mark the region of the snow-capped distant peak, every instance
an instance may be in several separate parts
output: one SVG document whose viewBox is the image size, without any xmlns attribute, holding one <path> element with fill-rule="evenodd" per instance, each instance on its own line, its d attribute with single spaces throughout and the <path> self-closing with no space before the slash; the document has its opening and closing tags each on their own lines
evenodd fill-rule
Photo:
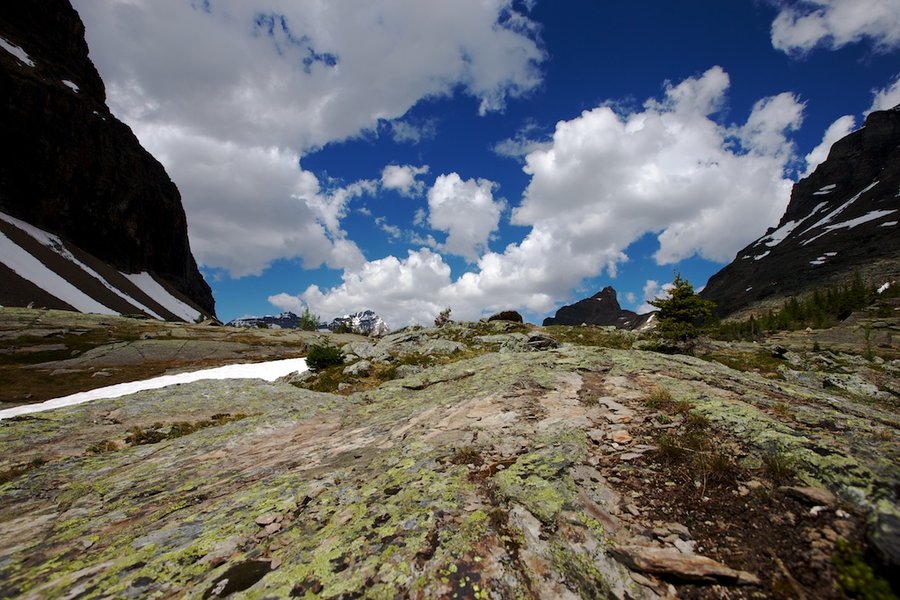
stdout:
<svg viewBox="0 0 900 600">
<path fill-rule="evenodd" d="M 350 314 L 335 318 L 329 326 L 331 330 L 339 330 L 342 326 L 350 328 L 354 332 L 377 336 L 381 336 L 387 334 L 390 330 L 385 321 L 372 310 L 365 310 L 357 313 Z"/>
</svg>

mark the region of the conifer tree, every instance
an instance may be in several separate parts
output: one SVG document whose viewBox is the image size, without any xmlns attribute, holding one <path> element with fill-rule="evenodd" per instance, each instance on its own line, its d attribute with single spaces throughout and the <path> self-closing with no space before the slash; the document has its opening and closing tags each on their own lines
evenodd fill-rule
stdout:
<svg viewBox="0 0 900 600">
<path fill-rule="evenodd" d="M 668 298 L 652 300 L 649 303 L 659 309 L 657 330 L 663 338 L 676 342 L 687 342 L 697 337 L 700 328 L 712 315 L 712 311 L 715 306 L 713 302 L 702 299 L 694 293 L 693 286 L 677 272 Z"/>
</svg>

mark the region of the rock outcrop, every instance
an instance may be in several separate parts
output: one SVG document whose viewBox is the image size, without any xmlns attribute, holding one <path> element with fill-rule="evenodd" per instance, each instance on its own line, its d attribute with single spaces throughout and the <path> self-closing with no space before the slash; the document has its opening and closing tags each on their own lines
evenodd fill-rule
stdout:
<svg viewBox="0 0 900 600">
<path fill-rule="evenodd" d="M 556 325 L 584 325 L 614 326 L 620 329 L 636 329 L 648 321 L 648 315 L 639 315 L 632 311 L 622 309 L 618 303 L 616 290 L 608 286 L 593 296 L 579 301 L 571 305 L 567 305 L 560 308 L 554 317 L 548 317 L 543 322 L 543 326 Z"/>
<path fill-rule="evenodd" d="M 512 310 L 505 310 L 491 315 L 487 319 L 488 322 L 495 321 L 506 321 L 516 323 L 522 323 L 525 321 L 519 312 Z"/>
<path fill-rule="evenodd" d="M 186 220 L 179 193 L 160 163 L 142 148 L 130 128 L 116 119 L 105 104 L 105 87 L 89 57 L 82 21 L 67 0 L 20 0 L 4 3 L 0 12 L 0 160 L 0 210 L 55 235 L 124 273 L 149 272 L 165 281 L 209 316 L 215 313 L 212 292 L 201 275 L 189 247 Z"/>
<path fill-rule="evenodd" d="M 801 377 L 824 358 L 878 380 L 900 376 L 900 361 L 809 351 L 808 339 L 798 336 L 776 369 L 762 360 L 760 344 L 710 346 L 716 360 L 608 347 L 582 327 L 560 327 L 554 333 L 561 347 L 538 350 L 517 343 L 519 335 L 542 335 L 534 326 L 497 321 L 409 329 L 376 339 L 345 337 L 357 358 L 346 374 L 318 375 L 294 384 L 244 380 L 197 382 L 0 421 L 0 597 L 210 597 L 322 597 L 505 598 L 844 597 L 840 583 L 876 584 L 862 567 L 862 551 L 873 550 L 895 580 L 900 562 L 896 532 L 900 462 L 896 419 L 891 407 Z M 36 334 L 52 322 L 23 315 L 22 340 L 59 344 Z M 228 329 L 185 326 L 180 337 L 226 335 Z M 595 330 L 617 345 L 639 333 Z M 251 335 L 291 339 L 295 332 L 260 330 Z M 142 321 L 156 329 L 173 325 Z"/>
<path fill-rule="evenodd" d="M 891 110 L 874 112 L 867 117 L 863 128 L 850 134 L 833 145 L 826 161 L 820 164 L 812 174 L 798 182 L 793 189 L 790 202 L 778 226 L 739 251 L 734 261 L 712 277 L 700 295 L 716 302 L 718 315 L 726 315 L 761 300 L 798 294 L 827 283 L 842 283 L 858 270 L 869 283 L 877 284 L 900 278 L 900 157 L 900 105 Z"/>
</svg>

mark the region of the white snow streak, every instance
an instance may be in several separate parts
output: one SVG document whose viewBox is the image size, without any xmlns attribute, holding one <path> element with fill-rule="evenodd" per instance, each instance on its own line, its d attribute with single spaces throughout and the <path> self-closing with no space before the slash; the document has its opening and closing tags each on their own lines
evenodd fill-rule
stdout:
<svg viewBox="0 0 900 600">
<path fill-rule="evenodd" d="M 62 83 L 71 89 L 76 93 L 78 93 L 80 89 L 78 85 L 73 82 L 69 80 L 62 80 Z"/>
<path fill-rule="evenodd" d="M 879 211 L 873 211 L 862 216 L 848 221 L 832 225 L 826 227 L 824 231 L 818 235 L 803 242 L 802 245 L 806 245 L 827 234 L 837 229 L 846 228 L 852 228 L 864 223 L 869 222 L 898 211 L 894 210 L 881 210 Z"/>
<path fill-rule="evenodd" d="M 857 200 L 865 193 L 878 185 L 879 181 L 875 181 L 839 207 L 808 228 L 800 234 L 801 236 L 809 232 L 814 229 L 827 223 L 842 212 Z M 808 243 L 813 240 L 808 240 L 804 245 Z"/>
<path fill-rule="evenodd" d="M 763 254 L 755 256 L 754 259 L 756 261 L 760 260 L 764 258 L 770 254 L 770 251 L 766 250 Z"/>
<path fill-rule="evenodd" d="M 898 223 L 898 221 L 889 221 L 885 222 L 880 225 L 881 227 L 885 227 L 896 226 Z"/>
<path fill-rule="evenodd" d="M 60 238 L 12 216 L 0 212 L 0 218 L 10 224 L 22 230 L 40 243 L 53 249 L 57 247 L 62 246 L 62 242 Z"/>
<path fill-rule="evenodd" d="M 163 317 L 109 283 L 104 277 L 76 258 L 65 246 L 60 238 L 9 215 L 0 212 L 0 218 L 8 223 L 17 227 L 29 235 L 41 244 L 46 246 L 67 260 L 76 265 L 116 295 L 151 316 L 160 320 L 165 320 Z"/>
<path fill-rule="evenodd" d="M 832 193 L 836 187 L 836 184 L 830 184 L 825 186 L 824 186 L 817 191 L 812 194 L 814 195 L 826 195 Z"/>
<path fill-rule="evenodd" d="M 294 372 L 303 372 L 307 370 L 306 359 L 297 358 L 255 363 L 248 363 L 229 365 L 186 373 L 162 376 L 145 380 L 114 385 L 96 389 L 46 401 L 41 403 L 21 406 L 0 411 L 0 420 L 20 415 L 46 411 L 53 409 L 80 404 L 94 400 L 116 398 L 141 391 L 155 389 L 202 380 L 245 379 L 260 379 L 271 381 Z"/>
<path fill-rule="evenodd" d="M 755 245 L 756 247 L 762 243 L 769 247 L 774 247 L 781 243 L 802 221 L 790 221 L 772 233 L 760 239 Z M 758 256 L 755 260 L 759 260 Z"/>
<path fill-rule="evenodd" d="M 22 48 L 11 43 L 2 37 L 0 37 L 0 46 L 5 50 L 17 58 L 22 63 L 30 67 L 34 67 L 35 63 Z"/>
<path fill-rule="evenodd" d="M 851 220 L 826 227 L 829 231 L 841 228 L 852 228 L 864 223 L 879 219 L 884 216 L 897 212 L 897 210 L 880 210 L 876 211 L 873 211 L 864 215 Z"/>
<path fill-rule="evenodd" d="M 147 272 L 143 272 L 138 274 L 122 274 L 130 280 L 156 302 L 172 313 L 188 322 L 194 322 L 200 315 L 200 313 L 188 305 L 172 295 Z"/>
<path fill-rule="evenodd" d="M 42 263 L 0 232 L 0 260 L 8 267 L 22 277 L 81 312 L 115 315 L 119 313 L 94 300 Z"/>
<path fill-rule="evenodd" d="M 829 203 L 826 202 L 822 202 L 817 205 L 810 213 L 806 218 L 808 219 L 809 218 L 817 213 Z"/>
<path fill-rule="evenodd" d="M 886 282 L 880 286 L 877 290 L 877 294 L 881 294 L 890 288 L 892 284 L 892 282 Z"/>
</svg>

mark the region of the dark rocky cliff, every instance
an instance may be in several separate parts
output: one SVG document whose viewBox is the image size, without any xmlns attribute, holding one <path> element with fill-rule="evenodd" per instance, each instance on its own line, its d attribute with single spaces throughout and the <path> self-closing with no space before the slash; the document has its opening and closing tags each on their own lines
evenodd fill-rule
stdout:
<svg viewBox="0 0 900 600">
<path fill-rule="evenodd" d="M 0 50 L 0 210 L 57 235 L 127 273 L 150 271 L 162 278 L 208 314 L 214 314 L 214 302 L 210 288 L 201 275 L 189 247 L 186 220 L 179 193 L 160 163 L 143 149 L 129 127 L 117 120 L 105 105 L 105 87 L 89 57 L 82 21 L 67 0 L 15 0 L 0 4 L 0 36 L 9 44 L 23 49 L 33 66 L 5 49 Z"/>
<path fill-rule="evenodd" d="M 778 226 L 740 251 L 734 261 L 711 278 L 700 295 L 717 303 L 717 312 L 723 316 L 769 298 L 778 298 L 806 292 L 820 286 L 842 282 L 858 271 L 870 283 L 876 284 L 900 278 L 900 120 L 900 105 L 891 110 L 871 113 L 860 130 L 853 132 L 833 145 L 827 158 L 812 174 L 798 182 L 793 188 L 790 202 Z"/>
<path fill-rule="evenodd" d="M 543 322 L 543 326 L 558 325 L 584 325 L 614 326 L 621 329 L 634 329 L 645 323 L 648 315 L 639 315 L 632 311 L 622 309 L 618 303 L 616 290 L 608 286 L 590 298 L 583 299 L 571 305 L 567 305 L 560 308 L 554 317 L 548 317 Z"/>
</svg>

